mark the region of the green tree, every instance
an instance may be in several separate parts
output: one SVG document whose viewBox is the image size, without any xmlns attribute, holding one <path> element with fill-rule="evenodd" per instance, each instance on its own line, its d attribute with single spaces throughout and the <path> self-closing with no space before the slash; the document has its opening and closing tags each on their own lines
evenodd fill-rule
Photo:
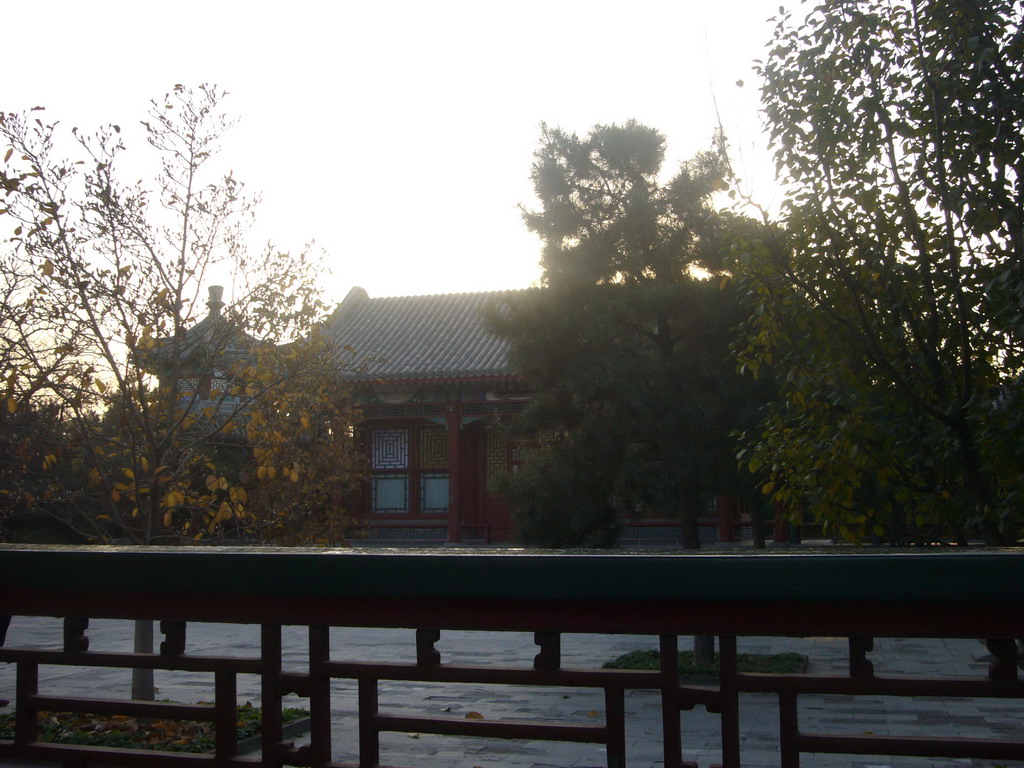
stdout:
<svg viewBox="0 0 1024 768">
<path fill-rule="evenodd" d="M 315 330 L 326 310 L 320 295 L 322 264 L 310 249 L 290 255 L 271 247 L 252 253 L 245 243 L 255 204 L 232 174 L 218 176 L 210 163 L 230 122 L 222 113 L 220 89 L 204 85 L 192 90 L 179 86 L 153 105 L 143 129 L 161 167 L 153 188 L 121 181 L 125 143 L 117 125 L 88 134 L 72 129 L 77 156 L 62 156 L 60 127 L 28 114 L 0 114 L 0 135 L 7 143 L 0 180 L 5 193 L 0 221 L 11 225 L 10 250 L 2 262 L 6 292 L 3 305 L 5 405 L 8 417 L 52 408 L 63 443 L 48 449 L 38 443 L 19 454 L 31 468 L 47 470 L 51 479 L 43 490 L 19 497 L 54 515 L 95 542 L 175 543 L 280 530 L 283 505 L 248 502 L 253 483 L 283 477 L 308 489 L 319 483 L 332 488 L 354 479 L 342 470 L 356 467 L 354 460 L 329 469 L 318 458 L 353 451 L 344 419 L 351 414 L 347 395 L 326 383 L 336 378 L 341 358 Z M 305 430 L 307 440 L 286 440 L 278 421 L 273 441 L 265 438 L 252 418 L 268 399 L 306 425 L 314 420 L 313 392 L 333 399 L 318 405 L 330 412 L 329 434 Z M 213 275 L 226 275 L 234 291 L 229 305 L 212 295 L 205 320 L 200 294 Z M 303 500 L 293 496 L 290 511 L 307 512 Z M 135 698 L 152 696 L 139 687 Z M 327 435 L 333 452 L 322 449 Z M 140 649 L 152 646 L 143 636 Z"/>
<path fill-rule="evenodd" d="M 855 539 L 886 534 L 899 544 L 936 538 L 947 525 L 961 541 L 972 525 L 991 543 L 1007 543 L 1020 537 L 1024 449 L 1021 439 L 1021 345 L 1024 326 L 1024 194 L 1020 188 L 1024 173 L 1024 11 L 1018 2 L 827 1 L 798 26 L 784 13 L 763 66 L 763 102 L 778 166 L 791 188 L 781 221 L 740 252 L 757 311 L 750 321 L 745 363 L 756 371 L 768 362 L 776 368 L 784 397 L 750 441 L 749 462 L 771 473 L 763 489 L 795 511 L 804 505 L 828 526 Z"/>
<path fill-rule="evenodd" d="M 754 386 L 738 376 L 728 353 L 732 330 L 744 317 L 735 291 L 722 272 L 726 238 L 734 223 L 714 210 L 710 199 L 723 185 L 723 168 L 718 151 L 703 152 L 681 166 L 667 184 L 660 181 L 666 146 L 661 133 L 632 121 L 624 125 L 596 126 L 585 139 L 545 125 L 532 174 L 541 209 L 525 213 L 526 224 L 543 239 L 544 289 L 529 293 L 498 326 L 513 342 L 513 361 L 536 393 L 522 427 L 552 438 L 503 488 L 517 509 L 516 529 L 526 543 L 548 546 L 609 546 L 615 543 L 621 518 L 632 516 L 681 518 L 688 546 L 699 546 L 696 520 L 710 493 L 735 488 L 734 446 L 730 438 Z"/>
</svg>

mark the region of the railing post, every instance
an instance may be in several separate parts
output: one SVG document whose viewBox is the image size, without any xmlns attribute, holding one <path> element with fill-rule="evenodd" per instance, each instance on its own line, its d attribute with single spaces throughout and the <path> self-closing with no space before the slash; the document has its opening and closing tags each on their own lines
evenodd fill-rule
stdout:
<svg viewBox="0 0 1024 768">
<path fill-rule="evenodd" d="M 678 644 L 676 635 L 661 635 L 659 643 L 660 668 L 662 677 L 661 686 L 664 761 L 666 768 L 682 768 L 682 751 L 679 694 Z"/>
<path fill-rule="evenodd" d="M 378 679 L 359 678 L 358 683 L 359 737 L 359 768 L 377 768 L 380 760 L 379 735 L 376 720 L 378 712 Z"/>
<path fill-rule="evenodd" d="M 740 730 L 737 679 L 737 641 L 734 635 L 724 635 L 719 637 L 720 659 L 720 714 L 723 764 L 724 768 L 740 768 Z"/>
<path fill-rule="evenodd" d="M 262 764 L 270 768 L 279 768 L 282 764 L 279 752 L 283 738 L 282 734 L 281 695 L 279 684 L 282 659 L 281 625 L 263 624 L 261 630 L 261 664 L 262 732 L 261 736 L 262 750 Z"/>
<path fill-rule="evenodd" d="M 65 653 L 74 653 L 87 651 L 89 647 L 89 638 L 84 634 L 89 625 L 89 619 L 78 617 L 66 617 L 63 622 L 63 647 Z"/>
<path fill-rule="evenodd" d="M 29 698 L 38 694 L 38 664 L 22 662 L 17 665 L 16 687 L 15 744 L 22 746 L 36 741 L 37 731 L 36 711 L 29 704 Z"/>
<path fill-rule="evenodd" d="M 179 656 L 185 653 L 186 643 L 186 632 L 187 624 L 183 621 L 160 621 L 160 632 L 166 637 L 161 643 L 159 649 L 160 654 L 164 656 Z"/>
<path fill-rule="evenodd" d="M 541 650 L 534 656 L 534 669 L 548 671 L 558 670 L 561 666 L 560 655 L 560 633 L 554 632 L 534 632 L 534 642 Z"/>
<path fill-rule="evenodd" d="M 625 712 L 624 691 L 621 687 L 606 687 L 605 692 L 607 747 L 607 768 L 626 768 Z"/>
<path fill-rule="evenodd" d="M 867 653 L 873 650 L 873 637 L 849 637 L 849 677 L 856 679 L 868 679 L 874 676 L 873 663 L 867 657 Z"/>
<path fill-rule="evenodd" d="M 227 766 L 230 759 L 237 755 L 237 690 L 235 673 L 226 671 L 215 672 L 215 754 L 218 765 Z"/>
<path fill-rule="evenodd" d="M 309 626 L 310 728 L 310 755 L 313 768 L 321 768 L 331 760 L 331 724 L 330 677 L 324 666 L 330 661 L 329 628 L 324 626 Z"/>
<path fill-rule="evenodd" d="M 986 647 L 994 657 L 994 661 L 990 664 L 988 676 L 990 680 L 997 682 L 1015 682 L 1018 678 L 1018 649 L 1015 641 L 1011 639 L 986 639 Z"/>
<path fill-rule="evenodd" d="M 440 638 L 440 630 L 434 629 L 417 629 L 415 634 L 417 666 L 436 666 L 440 664 L 440 652 L 435 649 L 434 645 Z"/>
<path fill-rule="evenodd" d="M 800 762 L 800 757 L 798 741 L 799 735 L 797 700 L 797 694 L 792 691 L 781 691 L 779 695 L 780 737 L 780 760 L 781 768 L 799 768 Z"/>
</svg>

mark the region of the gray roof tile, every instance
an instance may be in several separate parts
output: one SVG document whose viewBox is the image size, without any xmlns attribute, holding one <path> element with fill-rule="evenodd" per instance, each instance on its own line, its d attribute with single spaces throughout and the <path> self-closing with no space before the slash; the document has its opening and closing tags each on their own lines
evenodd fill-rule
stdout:
<svg viewBox="0 0 1024 768">
<path fill-rule="evenodd" d="M 363 288 L 353 288 L 329 320 L 330 332 L 339 345 L 354 349 L 355 362 L 363 369 L 350 375 L 355 380 L 421 381 L 505 378 L 515 375 L 508 364 L 508 341 L 490 332 L 484 320 L 484 313 L 499 308 L 524 291 L 507 291 L 379 298 L 371 299 Z"/>
</svg>

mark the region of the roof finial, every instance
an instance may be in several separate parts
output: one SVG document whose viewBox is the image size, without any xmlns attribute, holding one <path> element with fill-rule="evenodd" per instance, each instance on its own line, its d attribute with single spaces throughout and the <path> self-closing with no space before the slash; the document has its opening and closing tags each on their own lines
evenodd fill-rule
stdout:
<svg viewBox="0 0 1024 768">
<path fill-rule="evenodd" d="M 222 286 L 215 285 L 209 287 L 209 299 L 207 303 L 210 316 L 219 316 L 225 304 L 222 300 L 223 290 Z"/>
</svg>

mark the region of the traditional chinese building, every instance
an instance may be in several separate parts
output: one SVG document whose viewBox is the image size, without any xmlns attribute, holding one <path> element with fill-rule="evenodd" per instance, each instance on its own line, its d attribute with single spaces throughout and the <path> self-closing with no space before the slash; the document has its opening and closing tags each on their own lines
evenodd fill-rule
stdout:
<svg viewBox="0 0 1024 768">
<path fill-rule="evenodd" d="M 518 291 L 379 298 L 370 298 L 363 288 L 352 289 L 328 321 L 333 337 L 351 353 L 352 366 L 344 373 L 355 385 L 363 417 L 357 437 L 369 457 L 370 479 L 354 506 L 366 526 L 367 542 L 382 544 L 499 543 L 509 540 L 511 510 L 488 490 L 497 475 L 511 471 L 529 445 L 524 438 L 513 438 L 508 429 L 509 419 L 525 407 L 527 392 L 508 362 L 508 342 L 489 331 L 485 319 L 487 312 L 499 312 Z"/>
<path fill-rule="evenodd" d="M 352 289 L 329 320 L 330 331 L 340 347 L 347 348 L 351 365 L 344 373 L 356 389 L 363 417 L 357 436 L 369 460 L 370 478 L 354 502 L 355 511 L 365 528 L 365 542 L 380 545 L 492 544 L 509 542 L 511 532 L 510 507 L 489 490 L 500 475 L 514 470 L 538 446 L 538 439 L 510 431 L 511 418 L 526 408 L 530 391 L 509 364 L 509 342 L 491 331 L 486 320 L 489 313 L 501 313 L 520 291 L 372 298 L 359 287 Z M 704 543 L 730 542 L 749 534 L 750 520 L 736 497 L 720 495 L 711 499 L 700 529 Z M 682 540 L 679 520 L 624 519 L 622 543 L 628 546 L 678 546 Z"/>
</svg>

